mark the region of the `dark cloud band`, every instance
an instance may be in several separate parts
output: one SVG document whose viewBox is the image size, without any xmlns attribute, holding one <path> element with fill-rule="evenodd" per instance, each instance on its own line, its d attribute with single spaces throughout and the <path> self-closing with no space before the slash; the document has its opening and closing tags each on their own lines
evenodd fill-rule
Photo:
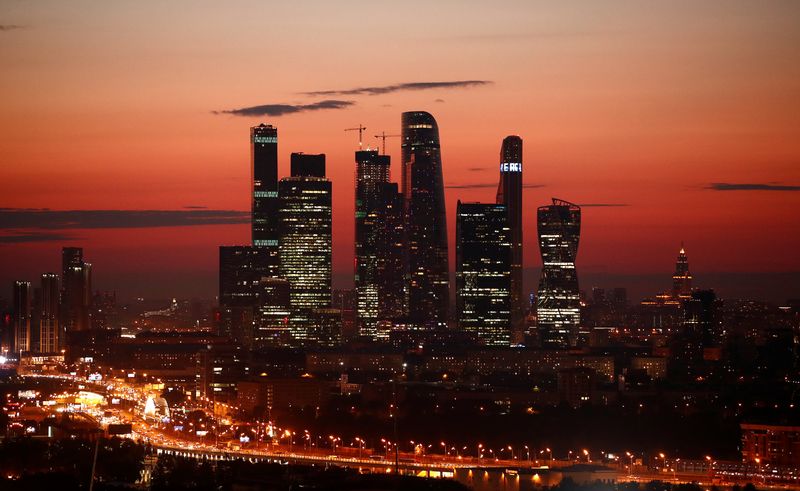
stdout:
<svg viewBox="0 0 800 491">
<path fill-rule="evenodd" d="M 404 83 L 384 86 L 362 87 L 339 90 L 327 90 L 303 92 L 300 94 L 310 96 L 336 96 L 359 95 L 379 95 L 396 92 L 405 91 L 412 91 L 436 89 L 465 88 L 489 85 L 493 83 L 492 81 L 482 80 L 463 80 L 461 81 L 425 82 L 420 82 Z"/>
<path fill-rule="evenodd" d="M 0 208 L 0 230 L 52 230 L 85 229 L 166 227 L 232 224 L 249 223 L 250 213 L 245 211 L 196 209 L 179 210 L 42 210 Z"/>
<path fill-rule="evenodd" d="M 763 183 L 711 183 L 704 188 L 707 189 L 717 191 L 800 191 L 800 186 L 794 185 L 786 185 Z"/>
<path fill-rule="evenodd" d="M 345 109 L 355 104 L 355 101 L 333 100 L 325 100 L 309 104 L 294 105 L 288 104 L 270 104 L 234 109 L 217 111 L 213 111 L 214 114 L 229 114 L 237 116 L 253 117 L 258 116 L 280 116 L 302 112 L 335 109 Z"/>
</svg>

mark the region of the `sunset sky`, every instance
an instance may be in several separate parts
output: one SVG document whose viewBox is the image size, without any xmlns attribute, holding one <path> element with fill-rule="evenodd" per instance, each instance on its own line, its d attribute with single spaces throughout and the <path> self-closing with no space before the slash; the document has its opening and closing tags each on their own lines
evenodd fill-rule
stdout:
<svg viewBox="0 0 800 491">
<path fill-rule="evenodd" d="M 683 240 L 697 284 L 729 295 L 752 294 L 754 284 L 768 289 L 770 299 L 800 296 L 800 1 L 543 2 L 427 1 L 380 2 L 322 1 L 145 1 L 127 2 L 6 0 L 0 3 L 0 286 L 0 296 L 8 298 L 12 279 L 37 280 L 43 271 L 59 271 L 61 246 L 84 246 L 86 259 L 93 264 L 95 289 L 115 289 L 123 299 L 138 295 L 213 296 L 216 292 L 217 246 L 249 242 L 249 130 L 262 121 L 279 127 L 280 176 L 287 176 L 290 152 L 325 153 L 334 195 L 334 266 L 337 287 L 352 283 L 355 133 L 343 129 L 365 124 L 371 147 L 379 144 L 375 133 L 399 134 L 402 111 L 429 110 L 439 122 L 452 257 L 455 201 L 494 201 L 497 184 L 500 143 L 504 135 L 519 134 L 524 140 L 526 283 L 533 289 L 540 264 L 534 210 L 554 196 L 584 205 L 578 268 L 581 287 L 625 285 L 643 293 L 668 287 L 678 248 Z M 386 140 L 395 180 L 399 179 L 399 137 Z"/>
</svg>

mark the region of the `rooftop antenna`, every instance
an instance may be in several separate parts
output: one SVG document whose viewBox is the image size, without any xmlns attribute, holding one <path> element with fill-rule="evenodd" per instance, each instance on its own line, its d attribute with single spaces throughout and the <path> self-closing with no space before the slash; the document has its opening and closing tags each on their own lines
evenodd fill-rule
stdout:
<svg viewBox="0 0 800 491">
<path fill-rule="evenodd" d="M 344 130 L 345 132 L 350 131 L 358 131 L 359 135 L 359 149 L 361 149 L 363 145 L 363 133 L 367 128 L 359 124 L 359 126 L 355 128 L 349 128 Z"/>
</svg>

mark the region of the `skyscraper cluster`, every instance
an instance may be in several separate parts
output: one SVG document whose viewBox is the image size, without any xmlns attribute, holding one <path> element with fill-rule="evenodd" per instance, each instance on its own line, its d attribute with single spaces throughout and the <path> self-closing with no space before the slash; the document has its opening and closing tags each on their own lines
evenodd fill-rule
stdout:
<svg viewBox="0 0 800 491">
<path fill-rule="evenodd" d="M 331 307 L 331 183 L 325 176 L 325 154 L 311 155 L 296 153 L 291 154 L 291 176 L 278 180 L 278 132 L 275 126 L 262 124 L 250 129 L 252 192 L 252 245 L 220 246 L 219 305 L 218 320 L 220 333 L 249 348 L 292 345 L 333 345 L 339 342 L 338 317 Z"/>
<path fill-rule="evenodd" d="M 56 273 L 48 272 L 41 274 L 39 286 L 35 286 L 29 281 L 15 281 L 13 285 L 12 328 L 9 338 L 6 342 L 10 352 L 18 356 L 25 353 L 56 354 L 65 350 L 71 340 L 79 337 L 92 329 L 92 265 L 84 261 L 82 247 L 63 247 L 62 252 L 62 271 L 60 276 Z"/>
<path fill-rule="evenodd" d="M 523 292 L 523 141 L 518 135 L 507 136 L 501 144 L 498 192 L 494 203 L 458 203 L 456 214 L 456 314 L 450 314 L 451 298 L 448 237 L 439 128 L 433 115 L 421 110 L 402 113 L 400 183 L 391 181 L 391 159 L 377 150 L 359 148 L 355 153 L 354 335 L 368 341 L 387 342 L 394 331 L 432 333 L 455 326 L 481 344 L 504 346 L 524 342 L 526 301 Z M 331 218 L 332 186 L 325 174 L 325 155 L 291 154 L 291 176 L 278 180 L 278 129 L 263 123 L 250 129 L 252 188 L 252 245 L 220 246 L 219 332 L 252 349 L 273 346 L 331 346 L 341 342 L 341 314 L 331 303 Z M 580 225 L 580 208 L 570 203 L 554 200 L 553 205 L 540 208 L 537 217 L 540 247 L 544 264 L 536 308 L 542 338 L 547 345 L 562 347 L 573 345 L 579 322 L 579 296 L 575 266 Z"/>
</svg>

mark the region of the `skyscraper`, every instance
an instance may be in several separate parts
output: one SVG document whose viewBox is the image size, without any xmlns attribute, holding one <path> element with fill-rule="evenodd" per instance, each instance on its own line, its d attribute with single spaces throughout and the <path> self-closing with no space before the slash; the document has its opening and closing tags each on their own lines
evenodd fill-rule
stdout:
<svg viewBox="0 0 800 491">
<path fill-rule="evenodd" d="M 692 276 L 689 270 L 688 259 L 682 243 L 676 263 L 676 268 L 673 277 L 673 282 L 672 295 L 674 299 L 689 299 L 692 295 Z"/>
<path fill-rule="evenodd" d="M 500 204 L 465 203 L 458 201 L 456 219 L 456 297 L 459 328 L 473 335 L 486 345 L 509 345 L 511 341 L 511 240 L 506 205 Z"/>
<path fill-rule="evenodd" d="M 270 259 L 269 268 L 269 276 L 276 276 L 278 267 L 278 240 L 279 236 L 278 211 L 279 207 L 278 186 L 277 128 L 271 125 L 262 124 L 250 128 L 252 191 L 252 242 L 253 246 L 265 248 Z"/>
<path fill-rule="evenodd" d="M 84 262 L 83 257 L 83 249 L 76 247 L 63 247 L 62 252 L 62 285 L 60 313 L 62 317 L 62 330 L 68 335 L 74 332 L 86 331 L 90 329 L 89 312 L 92 298 L 91 287 L 91 264 Z"/>
<path fill-rule="evenodd" d="M 41 277 L 41 286 L 39 302 L 37 306 L 39 310 L 39 346 L 38 348 L 41 353 L 49 354 L 58 352 L 60 348 L 59 309 L 60 290 L 59 289 L 59 276 L 55 273 L 44 273 Z"/>
<path fill-rule="evenodd" d="M 537 299 L 537 315 L 542 345 L 554 347 L 567 347 L 575 343 L 580 322 L 580 295 L 575 263 L 579 243 L 581 211 L 579 206 L 571 203 L 553 198 L 552 205 L 539 207 L 537 214 L 537 225 L 540 251 L 543 264 Z"/>
<path fill-rule="evenodd" d="M 502 143 L 500 155 L 500 179 L 497 193 L 496 202 L 505 205 L 508 213 L 508 224 L 510 231 L 511 257 L 511 309 L 512 337 L 521 338 L 523 329 L 525 304 L 525 298 L 523 290 L 523 229 L 522 225 L 523 189 L 523 142 L 519 136 L 512 135 L 505 138 Z"/>
<path fill-rule="evenodd" d="M 13 287 L 13 311 L 14 315 L 13 326 L 14 333 L 12 350 L 18 354 L 29 351 L 31 347 L 30 345 L 31 333 L 31 317 L 32 311 L 31 307 L 32 293 L 31 283 L 27 281 L 15 281 Z"/>
<path fill-rule="evenodd" d="M 330 309 L 331 303 L 332 245 L 331 226 L 332 184 L 325 176 L 325 156 L 293 153 L 291 157 L 292 176 L 281 180 L 279 184 L 280 208 L 279 214 L 280 226 L 280 276 L 288 281 L 291 312 L 289 327 L 293 339 L 299 344 L 313 344 L 319 341 L 320 322 L 315 321 L 316 309 Z"/>
<path fill-rule="evenodd" d="M 385 210 L 381 194 L 389 180 L 390 157 L 383 155 L 379 155 L 377 150 L 356 151 L 355 234 L 355 272 L 356 316 L 359 335 L 377 339 L 377 328 L 379 313 L 379 291 L 378 262 L 384 259 L 379 255 L 378 249 L 381 245 L 378 241 L 382 239 L 381 229 L 385 225 L 382 219 Z"/>
<path fill-rule="evenodd" d="M 431 114 L 421 111 L 402 113 L 402 162 L 403 166 L 402 189 L 405 201 L 406 267 L 409 301 L 409 319 L 419 326 L 444 326 L 448 320 L 449 298 L 448 243 L 440 144 L 437 123 Z"/>
</svg>

